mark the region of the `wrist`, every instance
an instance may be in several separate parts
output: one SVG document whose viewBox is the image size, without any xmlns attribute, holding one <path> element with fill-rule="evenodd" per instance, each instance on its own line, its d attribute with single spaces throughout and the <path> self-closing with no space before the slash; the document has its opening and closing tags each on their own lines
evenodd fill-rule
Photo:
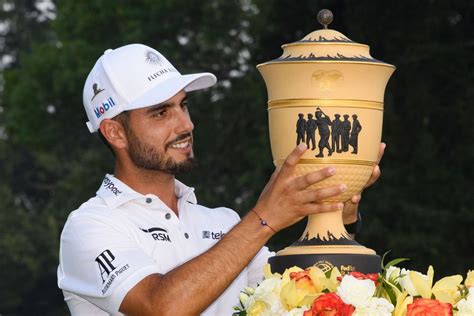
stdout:
<svg viewBox="0 0 474 316">
<path fill-rule="evenodd" d="M 357 221 L 359 216 L 359 212 L 357 211 L 355 211 L 355 212 L 349 215 L 343 214 L 343 223 L 344 225 L 348 225 L 353 223 Z"/>
<path fill-rule="evenodd" d="M 360 213 L 361 212 L 357 212 L 355 219 L 351 222 L 347 221 L 348 222 L 344 221 L 344 226 L 346 230 L 349 234 L 357 234 L 355 233 L 361 232 L 360 231 L 362 227 L 362 219 Z"/>
<path fill-rule="evenodd" d="M 250 213 L 252 213 L 256 216 L 258 221 L 259 221 L 262 228 L 265 228 L 271 230 L 275 235 L 276 231 L 265 219 L 261 217 L 257 210 L 251 208 Z"/>
</svg>

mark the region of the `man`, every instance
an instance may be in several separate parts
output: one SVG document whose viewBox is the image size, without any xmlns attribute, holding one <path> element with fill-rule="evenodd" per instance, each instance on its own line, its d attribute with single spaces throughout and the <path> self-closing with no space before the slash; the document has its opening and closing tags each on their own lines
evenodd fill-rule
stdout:
<svg viewBox="0 0 474 316">
<path fill-rule="evenodd" d="M 355 114 L 352 115 L 353 120 L 349 143 L 353 148 L 352 154 L 357 154 L 358 152 L 358 136 L 360 132 L 362 129 L 362 127 L 358 119 L 358 116 Z"/>
<path fill-rule="evenodd" d="M 306 125 L 306 136 L 307 134 L 306 143 L 307 147 L 310 148 L 310 141 L 312 145 L 311 147 L 311 150 L 315 150 L 315 133 L 317 126 L 316 122 L 313 118 L 313 115 L 310 113 L 307 114 L 308 119 Z"/>
<path fill-rule="evenodd" d="M 299 113 L 298 116 L 297 124 L 296 125 L 297 140 L 297 144 L 298 146 L 301 142 L 305 142 L 306 121 L 304 118 L 304 114 L 303 113 Z"/>
<path fill-rule="evenodd" d="M 342 151 L 340 146 L 341 142 L 342 128 L 342 122 L 340 119 L 340 114 L 334 114 L 335 118 L 332 122 L 331 129 L 332 149 L 332 150 L 338 152 L 336 153 L 341 153 Z"/>
<path fill-rule="evenodd" d="M 328 116 L 324 114 L 320 108 L 318 107 L 316 113 L 315 111 L 316 118 L 316 122 L 320 138 L 320 140 L 318 144 L 319 150 L 319 154 L 314 156 L 317 157 L 324 157 L 323 152 L 324 148 L 328 148 L 328 156 L 331 156 L 333 151 L 330 146 L 329 143 L 329 139 L 330 133 L 329 126 L 333 124 L 332 123 Z"/>
<path fill-rule="evenodd" d="M 310 185 L 328 178 L 336 172 L 335 168 L 328 168 L 297 178 L 293 176 L 293 170 L 306 149 L 304 142 L 292 151 L 281 168 L 276 170 L 252 210 L 241 221 L 234 211 L 224 208 L 211 209 L 198 205 L 192 189 L 175 179 L 175 174 L 191 169 L 193 157 L 193 125 L 187 110 L 186 92 L 213 86 L 217 79 L 210 73 L 181 75 L 165 57 L 152 48 L 139 44 L 133 44 L 107 51 L 99 59 L 88 76 L 84 88 L 83 100 L 89 121 L 87 125 L 91 132 L 99 132 L 115 154 L 115 175 L 107 175 L 96 195 L 70 214 L 62 232 L 58 273 L 58 284 L 73 315 L 230 315 L 238 299 L 239 292 L 244 286 L 253 285 L 262 278 L 262 268 L 270 254 L 264 244 L 278 231 L 300 220 L 310 214 L 344 209 L 345 223 L 356 220 L 358 195 L 345 207 L 341 204 L 322 204 L 321 200 L 339 194 L 346 189 L 343 184 L 318 190 L 308 189 Z M 375 180 L 380 174 L 377 167 L 371 181 Z"/>
<path fill-rule="evenodd" d="M 349 116 L 348 114 L 344 114 L 343 116 L 344 120 L 342 123 L 342 151 L 347 152 L 349 149 L 349 145 L 351 126 L 351 122 L 348 120 Z"/>
</svg>

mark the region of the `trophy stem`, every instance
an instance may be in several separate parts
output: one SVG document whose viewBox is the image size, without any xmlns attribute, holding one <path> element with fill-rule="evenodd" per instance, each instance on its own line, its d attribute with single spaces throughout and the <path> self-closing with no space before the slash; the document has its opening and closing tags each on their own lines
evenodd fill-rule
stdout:
<svg viewBox="0 0 474 316">
<path fill-rule="evenodd" d="M 302 237 L 291 245 L 278 252 L 276 256 L 269 259 L 270 264 L 273 272 L 283 273 L 287 269 L 297 264 L 302 267 L 316 266 L 326 272 L 336 266 L 342 274 L 358 271 L 364 273 L 376 273 L 380 271 L 380 266 L 381 260 L 374 250 L 364 247 L 351 238 L 345 229 L 342 220 L 342 211 L 336 212 L 321 213 L 309 216 L 308 223 Z"/>
</svg>

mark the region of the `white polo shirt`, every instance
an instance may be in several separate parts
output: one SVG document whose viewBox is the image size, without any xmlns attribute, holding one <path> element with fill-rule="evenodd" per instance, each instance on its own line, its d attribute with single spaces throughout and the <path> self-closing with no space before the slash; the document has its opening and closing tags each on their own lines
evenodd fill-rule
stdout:
<svg viewBox="0 0 474 316">
<path fill-rule="evenodd" d="M 111 175 L 106 175 L 96 197 L 90 199 L 69 215 L 61 236 L 58 275 L 58 286 L 63 290 L 64 296 L 72 315 L 123 315 L 118 311 L 122 301 L 129 290 L 145 277 L 154 273 L 164 274 L 176 267 L 203 253 L 220 240 L 240 219 L 237 213 L 227 208 L 219 208 L 211 209 L 197 204 L 193 189 L 175 180 L 175 191 L 178 201 L 179 218 L 154 194 L 142 195 Z M 246 286 L 254 286 L 263 278 L 263 267 L 271 254 L 265 246 L 226 290 L 202 315 L 224 316 L 233 314 L 233 306 L 238 304 L 239 292 Z"/>
</svg>

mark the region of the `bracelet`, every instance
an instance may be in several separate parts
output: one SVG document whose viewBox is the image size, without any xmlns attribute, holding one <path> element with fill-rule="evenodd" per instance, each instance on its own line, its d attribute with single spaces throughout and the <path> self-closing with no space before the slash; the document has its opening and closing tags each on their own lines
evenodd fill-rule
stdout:
<svg viewBox="0 0 474 316">
<path fill-rule="evenodd" d="M 258 213 L 253 209 L 251 209 L 251 213 L 252 212 L 259 218 L 260 222 L 260 223 L 262 226 L 266 226 L 271 229 L 275 234 L 277 232 L 269 225 L 268 224 L 266 220 L 262 219 Z"/>
<path fill-rule="evenodd" d="M 358 212 L 357 215 L 357 220 L 354 222 L 349 224 L 345 224 L 344 226 L 346 230 L 349 234 L 355 234 L 359 232 L 360 232 L 362 225 L 362 220 L 360 212 Z"/>
</svg>

